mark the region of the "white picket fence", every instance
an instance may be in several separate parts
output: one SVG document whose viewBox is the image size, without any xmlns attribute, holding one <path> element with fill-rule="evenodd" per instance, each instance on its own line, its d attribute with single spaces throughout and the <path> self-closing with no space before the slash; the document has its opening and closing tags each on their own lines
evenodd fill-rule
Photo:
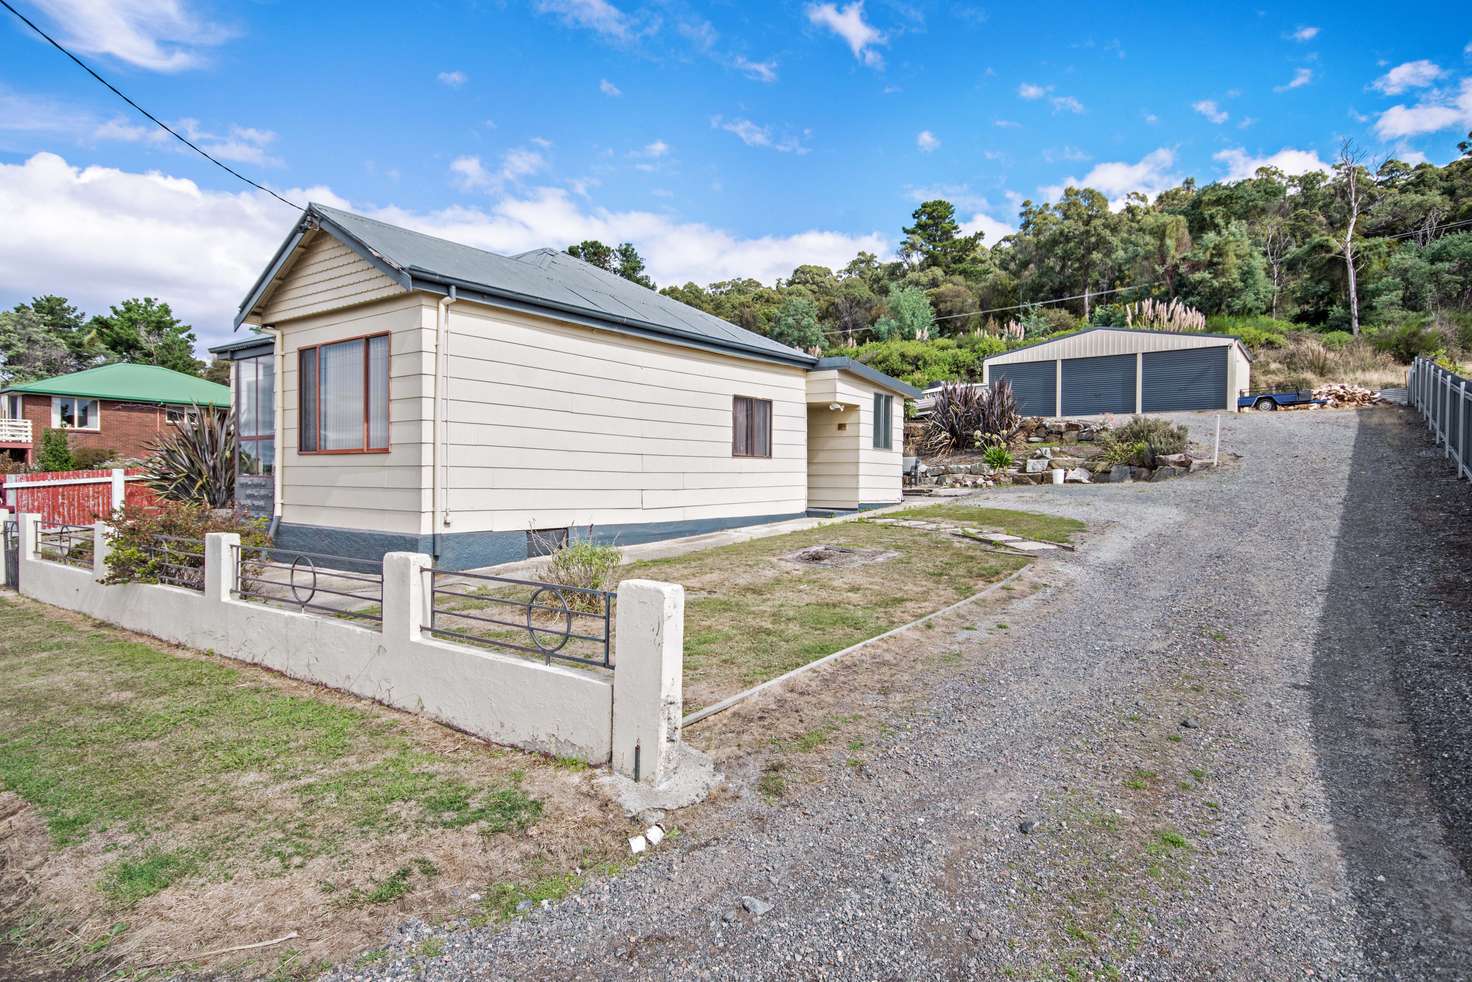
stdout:
<svg viewBox="0 0 1472 982">
<path fill-rule="evenodd" d="M 1417 357 L 1413 362 L 1408 379 L 1409 400 L 1411 405 L 1421 412 L 1438 445 L 1443 446 L 1447 458 L 1452 461 L 1458 476 L 1472 480 L 1472 382 L 1422 357 Z"/>
</svg>

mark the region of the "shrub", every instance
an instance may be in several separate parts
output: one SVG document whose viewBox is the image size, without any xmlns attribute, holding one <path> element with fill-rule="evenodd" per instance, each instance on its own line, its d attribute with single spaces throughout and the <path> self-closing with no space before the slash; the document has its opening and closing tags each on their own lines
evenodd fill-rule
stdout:
<svg viewBox="0 0 1472 982">
<path fill-rule="evenodd" d="M 592 540 L 592 527 L 588 526 L 586 538 L 574 539 L 570 537 L 568 541 L 550 554 L 547 562 L 538 575 L 547 582 L 580 589 L 605 591 L 611 589 L 614 573 L 620 564 L 621 556 L 616 546 L 595 544 Z M 569 593 L 564 596 L 569 607 L 576 610 L 601 611 L 602 605 L 598 599 L 586 594 Z"/>
<path fill-rule="evenodd" d="M 264 520 L 249 519 L 231 512 L 212 511 L 200 504 L 163 500 L 151 505 L 125 504 L 108 519 L 111 529 L 105 583 L 149 583 L 190 581 L 190 570 L 195 570 L 199 585 L 203 584 L 203 560 L 201 556 L 185 556 L 184 552 L 203 554 L 204 535 L 214 532 L 234 532 L 239 534 L 243 546 L 269 545 Z M 199 543 L 198 549 L 180 544 L 165 555 L 161 551 L 157 536 L 168 536 Z"/>
<path fill-rule="evenodd" d="M 1185 332 L 1200 331 L 1206 329 L 1206 318 L 1203 313 L 1177 300 L 1165 302 L 1147 298 L 1141 301 L 1125 304 L 1123 308 L 1126 326 L 1137 328 L 1175 332 Z"/>
<path fill-rule="evenodd" d="M 1354 336 L 1350 332 L 1341 330 L 1333 330 L 1320 333 L 1317 340 L 1331 350 L 1338 350 L 1343 348 L 1354 340 Z"/>
<path fill-rule="evenodd" d="M 116 451 L 109 448 L 81 447 L 72 451 L 72 459 L 74 468 L 80 470 L 100 469 L 109 464 L 116 456 Z"/>
<path fill-rule="evenodd" d="M 1408 364 L 1418 356 L 1434 356 L 1444 349 L 1444 338 L 1427 319 L 1417 318 L 1392 327 L 1383 327 L 1366 332 L 1365 336 L 1376 349 L 1391 355 L 1400 363 Z"/>
<path fill-rule="evenodd" d="M 1150 459 L 1149 445 L 1143 441 L 1122 441 L 1106 437 L 1102 443 L 1103 451 L 1100 459 L 1111 465 L 1124 464 L 1139 466 L 1148 466 Z"/>
<path fill-rule="evenodd" d="M 196 414 L 148 447 L 152 455 L 144 463 L 146 482 L 166 499 L 196 503 L 212 508 L 223 508 L 231 505 L 234 499 L 236 432 L 230 415 L 196 407 Z"/>
<path fill-rule="evenodd" d="M 1157 455 L 1182 453 L 1186 450 L 1188 435 L 1186 428 L 1158 417 L 1136 416 L 1127 423 L 1106 433 L 1102 440 L 1106 455 L 1113 454 L 1126 454 L 1119 459 L 1110 462 L 1138 461 L 1139 466 L 1153 466 Z"/>
<path fill-rule="evenodd" d="M 924 452 L 941 455 L 964 451 L 991 442 L 1007 443 L 1022 424 L 1010 383 L 1002 380 L 990 386 L 944 383 L 935 396 L 920 444 Z"/>
<path fill-rule="evenodd" d="M 1281 347 L 1287 344 L 1290 336 L 1297 328 L 1292 323 L 1262 315 L 1216 315 L 1207 319 L 1206 328 L 1209 332 L 1235 335 L 1249 348 L 1255 350 Z"/>
<path fill-rule="evenodd" d="M 1013 455 L 1004 443 L 994 443 L 986 447 L 983 456 L 985 461 L 992 469 L 1000 471 L 1012 467 L 1014 463 Z"/>
<path fill-rule="evenodd" d="M 67 471 L 75 469 L 66 431 L 62 429 L 50 428 L 42 431 L 40 448 L 37 457 L 36 466 L 37 470 L 47 472 Z"/>
</svg>

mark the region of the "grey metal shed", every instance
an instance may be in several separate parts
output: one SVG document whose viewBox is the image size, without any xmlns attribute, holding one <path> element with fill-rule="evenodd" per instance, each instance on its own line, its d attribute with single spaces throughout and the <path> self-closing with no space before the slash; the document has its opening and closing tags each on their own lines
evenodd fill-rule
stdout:
<svg viewBox="0 0 1472 982">
<path fill-rule="evenodd" d="M 1249 387 L 1250 357 L 1238 338 L 1228 335 L 1171 332 L 1102 327 L 1090 329 L 1032 344 L 984 360 L 983 383 L 1005 378 L 1012 382 L 1022 412 L 1028 415 L 1069 416 L 1190 410 L 1235 409 L 1237 395 Z"/>
</svg>

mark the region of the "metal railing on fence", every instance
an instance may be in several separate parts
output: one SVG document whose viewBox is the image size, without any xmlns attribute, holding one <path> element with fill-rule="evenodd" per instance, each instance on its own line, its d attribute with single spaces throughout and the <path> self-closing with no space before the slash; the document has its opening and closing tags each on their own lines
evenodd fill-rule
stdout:
<svg viewBox="0 0 1472 982">
<path fill-rule="evenodd" d="M 203 592 L 205 588 L 205 548 L 203 540 L 163 534 L 157 534 L 150 538 L 144 548 L 153 577 L 158 583 Z"/>
<path fill-rule="evenodd" d="M 40 526 L 37 542 L 37 552 L 40 559 L 83 569 L 92 569 L 94 560 L 94 527 L 89 525 L 56 524 Z"/>
<path fill-rule="evenodd" d="M 1418 357 L 1413 361 L 1408 380 L 1408 389 L 1411 405 L 1421 413 L 1437 444 L 1444 448 L 1445 456 L 1452 461 L 1458 475 L 1472 479 L 1472 382 L 1423 357 Z"/>
<path fill-rule="evenodd" d="M 615 595 L 609 591 L 528 580 L 431 568 L 426 571 L 430 578 L 430 623 L 422 627 L 434 636 L 541 657 L 548 666 L 554 658 L 588 666 L 611 668 L 612 609 Z"/>
<path fill-rule="evenodd" d="M 235 547 L 236 588 L 233 592 L 238 599 L 255 601 L 341 617 L 382 623 L 383 579 L 381 562 L 326 554 L 287 550 L 272 546 L 239 546 Z"/>
</svg>

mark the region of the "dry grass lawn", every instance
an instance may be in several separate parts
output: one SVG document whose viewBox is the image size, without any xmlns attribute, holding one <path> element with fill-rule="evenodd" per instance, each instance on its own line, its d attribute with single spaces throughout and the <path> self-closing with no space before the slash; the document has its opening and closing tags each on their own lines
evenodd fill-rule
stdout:
<svg viewBox="0 0 1472 982">
<path fill-rule="evenodd" d="M 326 963 L 358 954 L 406 916 L 496 919 L 511 915 L 520 900 L 561 895 L 591 873 L 623 862 L 630 825 L 592 786 L 592 772 L 577 763 L 489 746 L 409 715 L 242 665 L 168 647 L 9 596 L 0 603 L 0 863 L 0 977 L 90 977 L 169 960 L 173 971 L 309 976 Z M 301 937 L 280 946 L 199 962 L 191 954 L 280 937 L 294 931 Z"/>
</svg>

